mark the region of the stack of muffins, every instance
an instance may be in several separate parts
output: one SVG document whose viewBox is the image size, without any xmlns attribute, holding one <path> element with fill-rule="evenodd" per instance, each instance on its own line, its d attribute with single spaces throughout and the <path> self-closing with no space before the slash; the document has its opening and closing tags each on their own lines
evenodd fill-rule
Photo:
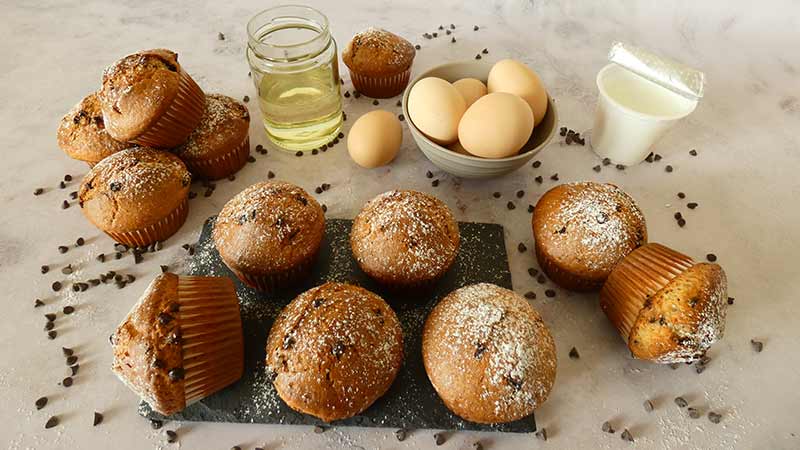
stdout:
<svg viewBox="0 0 800 450">
<path fill-rule="evenodd" d="M 233 174 L 245 164 L 249 154 L 249 113 L 244 106 L 232 98 L 217 94 L 206 95 L 178 62 L 177 54 L 164 48 L 130 54 L 104 70 L 100 90 L 87 96 L 62 118 L 58 131 L 58 144 L 68 156 L 85 162 L 92 168 L 82 182 L 79 193 L 79 204 L 90 221 L 118 242 L 130 246 L 146 246 L 169 237 L 181 227 L 187 215 L 190 178 L 219 179 Z"/>
</svg>

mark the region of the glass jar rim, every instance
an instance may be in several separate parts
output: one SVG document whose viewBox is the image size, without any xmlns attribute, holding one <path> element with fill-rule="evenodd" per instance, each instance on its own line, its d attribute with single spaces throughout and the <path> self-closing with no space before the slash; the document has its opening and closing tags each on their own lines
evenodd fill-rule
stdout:
<svg viewBox="0 0 800 450">
<path fill-rule="evenodd" d="M 255 14 L 248 22 L 246 28 L 247 28 L 248 40 L 252 48 L 264 47 L 268 47 L 276 49 L 290 49 L 302 47 L 312 44 L 316 41 L 330 38 L 329 21 L 327 16 L 315 8 L 309 6 L 296 4 L 284 4 L 265 9 Z M 285 17 L 301 17 L 295 12 L 304 11 L 308 14 L 318 16 L 313 21 L 319 25 L 319 33 L 315 36 L 309 39 L 289 44 L 267 44 L 263 42 L 256 36 L 256 32 L 262 28 L 264 24 L 255 25 L 261 20 L 262 22 L 265 16 L 276 15 L 270 22 L 276 18 Z M 287 16 L 276 16 L 283 10 L 287 11 Z M 288 14 L 289 11 L 294 11 L 294 14 Z"/>
</svg>

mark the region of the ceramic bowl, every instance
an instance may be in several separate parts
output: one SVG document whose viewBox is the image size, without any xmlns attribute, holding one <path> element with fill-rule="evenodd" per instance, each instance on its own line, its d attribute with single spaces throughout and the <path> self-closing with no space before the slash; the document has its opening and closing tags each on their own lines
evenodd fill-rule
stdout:
<svg viewBox="0 0 800 450">
<path fill-rule="evenodd" d="M 556 107 L 551 97 L 548 101 L 548 109 L 544 118 L 535 128 L 530 138 L 517 155 L 498 159 L 488 159 L 456 153 L 430 140 L 414 125 L 407 108 L 409 92 L 416 82 L 425 77 L 437 77 L 452 82 L 462 78 L 476 78 L 486 83 L 492 63 L 480 61 L 463 61 L 439 65 L 417 75 L 408 85 L 403 96 L 403 112 L 412 135 L 419 148 L 432 163 L 444 171 L 463 178 L 487 178 L 500 176 L 513 171 L 524 165 L 546 146 L 555 134 L 558 121 Z"/>
</svg>

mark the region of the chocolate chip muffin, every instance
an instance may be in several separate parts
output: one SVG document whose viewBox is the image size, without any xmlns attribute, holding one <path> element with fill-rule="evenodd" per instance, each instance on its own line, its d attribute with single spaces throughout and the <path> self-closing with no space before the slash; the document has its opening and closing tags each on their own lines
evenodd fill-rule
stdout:
<svg viewBox="0 0 800 450">
<path fill-rule="evenodd" d="M 536 255 L 540 266 L 552 281 L 567 289 L 582 291 L 599 290 L 615 265 L 633 250 L 647 242 L 647 230 L 644 216 L 632 198 L 615 185 L 590 182 L 580 182 L 560 185 L 551 189 L 540 198 L 534 210 L 532 224 Z"/>
<path fill-rule="evenodd" d="M 130 54 L 104 70 L 99 96 L 108 133 L 116 140 L 159 148 L 170 148 L 183 144 L 199 123 L 203 114 L 205 99 L 203 92 L 178 62 L 177 53 L 164 49 L 153 49 Z"/>
<path fill-rule="evenodd" d="M 393 310 L 378 295 L 357 286 L 330 282 L 304 292 L 287 305 L 277 318 L 270 331 L 266 351 L 266 366 L 280 397 L 293 409 L 317 417 L 326 422 L 351 417 L 364 411 L 387 391 L 395 379 L 403 360 L 403 339 L 401 326 Z"/>
<path fill-rule="evenodd" d="M 546 400 L 553 386 L 556 373 L 556 357 L 554 340 L 539 314 L 526 300 L 514 292 L 492 284 L 482 283 L 463 287 L 449 294 L 436 305 L 426 320 L 423 331 L 422 353 L 425 369 L 432 384 L 447 407 L 463 419 L 478 423 L 502 423 L 518 420 L 529 415 Z"/>
<path fill-rule="evenodd" d="M 610 274 L 600 293 L 601 308 L 619 331 L 634 357 L 661 363 L 690 362 L 701 358 L 710 347 L 724 335 L 727 304 L 727 280 L 724 270 L 717 264 L 697 263 L 687 256 L 657 243 L 651 243 L 636 249 L 619 263 Z"/>
<path fill-rule="evenodd" d="M 369 97 L 376 98 L 387 98 L 395 96 L 403 92 L 409 81 L 412 66 L 416 51 L 412 44 L 403 38 L 385 30 L 377 28 L 370 28 L 355 35 L 343 51 L 342 58 L 349 69 L 354 88 L 359 92 Z"/>
<path fill-rule="evenodd" d="M 235 173 L 244 166 L 250 153 L 249 130 L 250 117 L 247 108 L 242 104 L 230 97 L 219 94 L 206 94 L 205 111 L 199 125 L 190 135 L 187 142 L 173 150 L 184 162 L 193 176 L 213 180 L 227 177 Z"/>
<path fill-rule="evenodd" d="M 130 246 L 146 246 L 166 239 L 177 231 L 185 221 L 188 209 L 188 195 L 191 177 L 182 161 L 173 154 L 146 147 L 139 147 L 120 151 L 104 159 L 90 170 L 83 180 L 79 192 L 79 204 L 88 220 L 118 242 Z"/>
<path fill-rule="evenodd" d="M 57 134 L 57 141 L 60 148 L 71 158 L 86 162 L 91 167 L 107 156 L 130 147 L 130 144 L 120 142 L 111 137 L 106 131 L 102 111 L 96 93 L 91 93 L 84 98 L 67 113 L 60 122 Z"/>
<path fill-rule="evenodd" d="M 383 193 L 368 202 L 354 220 L 350 238 L 351 248 L 355 259 L 363 271 L 384 285 L 394 288 L 413 288 L 430 286 L 445 274 L 455 261 L 460 241 L 458 225 L 448 207 L 440 199 L 421 192 L 406 190 L 396 190 Z"/>
<path fill-rule="evenodd" d="M 224 206 L 214 225 L 213 236 L 216 247 L 223 261 L 241 280 L 250 286 L 263 291 L 270 291 L 291 285 L 308 275 L 317 257 L 324 236 L 325 224 L 324 212 L 316 200 L 300 187 L 284 182 L 262 182 L 249 187 L 237 195 Z"/>
<path fill-rule="evenodd" d="M 183 276 L 165 273 L 154 280 L 111 337 L 113 352 L 112 371 L 132 390 L 158 412 L 165 415 L 173 414 L 237 381 L 243 373 L 244 359 L 242 329 L 238 299 L 230 278 Z"/>
</svg>

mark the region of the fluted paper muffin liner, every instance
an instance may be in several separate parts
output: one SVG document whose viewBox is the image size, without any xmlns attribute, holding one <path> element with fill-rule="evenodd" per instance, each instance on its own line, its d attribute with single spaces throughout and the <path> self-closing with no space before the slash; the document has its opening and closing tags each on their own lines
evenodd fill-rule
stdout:
<svg viewBox="0 0 800 450">
<path fill-rule="evenodd" d="M 196 159 L 184 158 L 183 160 L 190 172 L 198 177 L 213 180 L 225 178 L 235 173 L 245 165 L 250 154 L 250 145 L 249 136 L 246 136 L 243 142 L 222 155 L 212 158 L 202 159 Z"/>
<path fill-rule="evenodd" d="M 166 216 L 155 223 L 140 229 L 122 232 L 115 232 L 104 230 L 106 234 L 119 243 L 132 247 L 144 247 L 159 241 L 163 241 L 174 234 L 185 222 L 188 212 L 188 198 L 184 198 L 184 200 L 172 211 Z"/>
<path fill-rule="evenodd" d="M 237 381 L 243 373 L 244 361 L 244 351 L 242 327 L 238 298 L 232 281 L 226 277 L 180 276 L 178 283 L 178 297 L 184 379 L 184 394 L 187 405 L 202 399 Z"/>
<path fill-rule="evenodd" d="M 229 269 L 243 282 L 254 289 L 265 292 L 272 292 L 276 290 L 294 285 L 309 275 L 317 259 L 319 248 L 316 252 L 291 268 L 286 270 L 266 275 L 250 273 L 234 268 L 228 265 Z"/>
<path fill-rule="evenodd" d="M 411 71 L 411 65 L 408 69 L 395 75 L 384 77 L 375 77 L 362 75 L 350 69 L 351 80 L 355 89 L 360 93 L 368 97 L 377 98 L 388 98 L 393 97 L 402 93 L 409 82 Z"/>
<path fill-rule="evenodd" d="M 184 143 L 200 122 L 205 109 L 205 95 L 188 73 L 181 68 L 177 95 L 164 113 L 149 127 L 141 134 L 135 138 L 131 142 L 144 146 L 159 148 L 172 148 Z"/>
<path fill-rule="evenodd" d="M 623 259 L 614 269 L 604 285 L 600 293 L 600 302 L 601 308 L 627 342 L 633 327 L 646 301 L 652 296 L 663 288 L 672 280 L 695 264 L 691 258 L 662 245 L 655 243 L 649 243 L 635 250 Z"/>
</svg>

